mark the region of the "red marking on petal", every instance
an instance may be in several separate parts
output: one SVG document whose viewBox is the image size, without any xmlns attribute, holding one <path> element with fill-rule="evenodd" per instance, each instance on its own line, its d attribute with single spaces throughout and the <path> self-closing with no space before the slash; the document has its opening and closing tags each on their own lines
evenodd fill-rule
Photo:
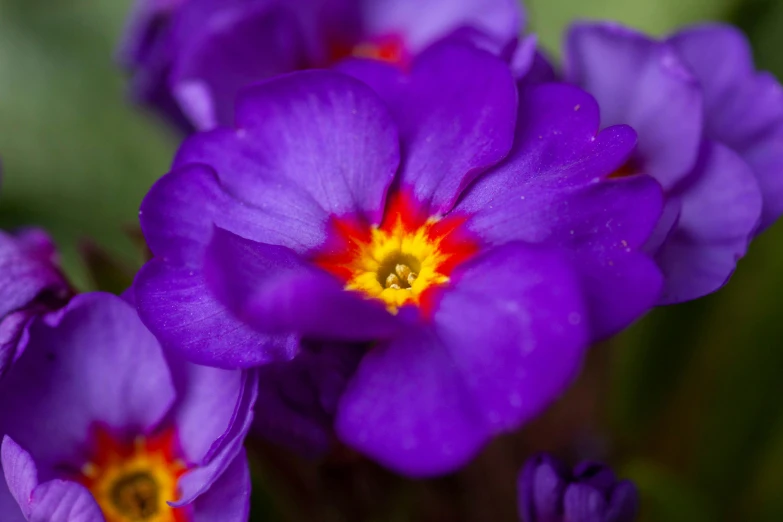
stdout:
<svg viewBox="0 0 783 522">
<path fill-rule="evenodd" d="M 412 233 L 425 225 L 429 216 L 415 200 L 413 196 L 407 192 L 396 192 L 390 196 L 385 211 L 383 220 L 379 228 L 388 233 L 393 233 L 399 224 L 405 232 Z"/>
<path fill-rule="evenodd" d="M 354 274 L 348 266 L 360 255 L 362 246 L 370 243 L 372 239 L 371 227 L 367 224 L 350 218 L 339 218 L 331 216 L 327 227 L 328 241 L 314 259 L 315 264 L 326 270 L 342 280 L 348 281 Z"/>
<path fill-rule="evenodd" d="M 428 321 L 433 319 L 443 292 L 444 288 L 437 286 L 433 286 L 424 291 L 420 297 L 419 303 L 419 307 L 422 318 Z"/>
<path fill-rule="evenodd" d="M 332 64 L 348 57 L 353 57 L 373 59 L 394 64 L 402 68 L 407 68 L 411 61 L 411 57 L 402 38 L 396 35 L 389 35 L 364 41 L 357 44 L 347 44 L 343 42 L 335 41 L 330 44 L 329 51 L 329 56 Z"/>
<path fill-rule="evenodd" d="M 635 175 L 641 173 L 642 171 L 635 160 L 633 158 L 630 159 L 614 172 L 609 175 L 608 178 L 621 178 Z"/>
<path fill-rule="evenodd" d="M 447 276 L 451 274 L 455 268 L 471 258 L 478 253 L 480 249 L 478 241 L 467 232 L 464 226 L 469 218 L 465 216 L 448 216 L 433 224 L 428 233 L 433 241 L 438 241 L 440 252 L 446 254 L 444 261 L 438 266 L 438 271 Z"/>
</svg>

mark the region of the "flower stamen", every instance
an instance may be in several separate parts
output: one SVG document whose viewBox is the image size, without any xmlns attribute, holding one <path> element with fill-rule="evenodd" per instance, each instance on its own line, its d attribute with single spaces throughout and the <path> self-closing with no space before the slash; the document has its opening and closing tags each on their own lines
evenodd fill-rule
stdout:
<svg viewBox="0 0 783 522">
<path fill-rule="evenodd" d="M 403 289 L 410 290 L 418 275 L 406 263 L 399 262 L 394 265 L 394 271 L 383 277 L 385 289 Z"/>
</svg>

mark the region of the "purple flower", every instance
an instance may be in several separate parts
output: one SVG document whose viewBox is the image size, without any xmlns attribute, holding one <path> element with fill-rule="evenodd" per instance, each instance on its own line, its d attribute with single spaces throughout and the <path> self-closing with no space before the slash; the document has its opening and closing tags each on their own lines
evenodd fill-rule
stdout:
<svg viewBox="0 0 783 522">
<path fill-rule="evenodd" d="M 118 522 L 153 519 L 170 522 L 203 521 L 247 521 L 250 483 L 242 442 L 250 424 L 257 380 L 253 374 L 197 366 L 166 357 L 154 337 L 143 327 L 131 305 L 110 294 L 93 293 L 76 296 L 61 312 L 36 321 L 31 327 L 28 348 L 0 385 L 0 437 L 2 441 L 0 460 L 5 480 L 0 486 L 0 518 L 5 522 L 39 521 L 56 522 Z"/>
<path fill-rule="evenodd" d="M 512 46 L 521 30 L 523 14 L 519 0 L 138 0 L 121 53 L 123 62 L 132 73 L 132 90 L 138 99 L 153 106 L 180 126 L 204 129 L 233 123 L 233 104 L 239 89 L 248 84 L 295 70 L 326 67 L 347 57 L 356 56 L 393 62 L 405 67 L 412 57 L 437 40 L 449 37 L 468 38 L 483 46 L 500 51 Z"/>
<path fill-rule="evenodd" d="M 617 175 L 643 172 L 656 178 L 666 190 L 666 204 L 661 222 L 648 247 L 667 277 L 661 304 L 680 302 L 711 293 L 725 284 L 756 233 L 770 225 L 783 211 L 783 89 L 772 75 L 755 71 L 749 45 L 741 32 L 729 26 L 707 25 L 687 29 L 661 41 L 613 24 L 597 23 L 574 25 L 567 38 L 567 77 L 593 94 L 601 107 L 603 125 L 632 124 L 640 138 L 635 156 Z"/>
<path fill-rule="evenodd" d="M 547 454 L 539 454 L 528 460 L 519 478 L 519 509 L 523 522 L 633 522 L 637 516 L 638 496 L 635 485 L 627 480 L 618 481 L 612 470 L 602 464 L 591 462 L 584 462 L 576 466 L 572 472 L 561 463 Z"/>
<path fill-rule="evenodd" d="M 0 230 L 0 380 L 13 362 L 21 356 L 28 341 L 28 327 L 36 317 L 58 309 L 66 304 L 72 293 L 70 287 L 60 270 L 54 245 L 44 231 L 34 229 L 27 229 L 13 235 Z"/>
<path fill-rule="evenodd" d="M 247 367 L 293 358 L 302 340 L 372 343 L 337 404 L 335 427 L 343 441 L 406 474 L 423 475 L 445 472 L 465 463 L 491 435 L 518 427 L 559 395 L 577 372 L 589 336 L 601 337 L 624 327 L 656 302 L 662 279 L 653 262 L 639 250 L 657 222 L 661 206 L 660 186 L 650 178 L 605 179 L 625 162 L 636 141 L 632 130 L 622 125 L 597 133 L 600 115 L 592 97 L 570 85 L 542 85 L 518 92 L 507 64 L 474 46 L 443 42 L 418 56 L 399 89 L 387 89 L 387 104 L 368 86 L 337 72 L 311 71 L 292 74 L 245 89 L 237 103 L 236 126 L 193 135 L 181 146 L 172 171 L 156 184 L 142 203 L 141 226 L 155 258 L 142 268 L 134 284 L 141 317 L 163 344 L 195 362 L 226 367 Z"/>
</svg>

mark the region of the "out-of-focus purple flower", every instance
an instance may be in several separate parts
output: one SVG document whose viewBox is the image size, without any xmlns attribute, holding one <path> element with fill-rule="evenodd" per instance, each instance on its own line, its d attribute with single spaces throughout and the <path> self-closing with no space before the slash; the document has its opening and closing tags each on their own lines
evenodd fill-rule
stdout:
<svg viewBox="0 0 783 522">
<path fill-rule="evenodd" d="M 448 471 L 465 463 L 491 435 L 515 428 L 536 414 L 564 390 L 577 371 L 589 337 L 599 338 L 627 325 L 656 302 L 662 279 L 656 265 L 638 248 L 646 242 L 661 212 L 660 186 L 649 177 L 606 179 L 627 160 L 636 136 L 626 125 L 599 132 L 597 103 L 582 90 L 570 85 L 542 85 L 518 91 L 507 63 L 471 45 L 446 42 L 431 47 L 414 60 L 403 84 L 385 92 L 386 104 L 367 85 L 334 71 L 300 72 L 250 87 L 238 99 L 235 129 L 223 127 L 192 136 L 181 146 L 172 171 L 156 184 L 142 203 L 141 226 L 155 258 L 141 270 L 134 284 L 140 316 L 165 346 L 198 363 L 245 368 L 294 357 L 302 339 L 371 344 L 337 403 L 335 426 L 341 440 L 402 472 L 421 476 Z"/>
<path fill-rule="evenodd" d="M 232 125 L 234 101 L 239 89 L 251 83 L 295 70 L 327 67 L 347 57 L 372 58 L 407 66 L 411 58 L 434 42 L 444 38 L 468 39 L 483 47 L 511 54 L 524 20 L 519 0 L 138 0 L 121 51 L 121 59 L 132 74 L 132 91 L 139 100 L 151 105 L 182 127 L 211 128 L 217 124 Z"/>
<path fill-rule="evenodd" d="M 666 276 L 661 304 L 690 300 L 717 290 L 727 282 L 754 235 L 783 214 L 783 88 L 771 74 L 756 71 L 747 40 L 736 28 L 722 25 L 705 25 L 686 29 L 661 41 L 608 22 L 576 24 L 570 31 L 567 41 L 567 78 L 595 95 L 600 105 L 603 125 L 630 124 L 638 133 L 639 143 L 633 158 L 617 175 L 642 172 L 657 178 L 667 194 L 662 220 L 648 247 Z"/>
<path fill-rule="evenodd" d="M 27 229 L 14 234 L 0 231 L 0 380 L 13 362 L 21 356 L 28 341 L 28 328 L 32 321 L 39 316 L 54 311 L 65 305 L 73 293 L 59 268 L 55 246 L 45 232 L 35 229 Z"/>
<path fill-rule="evenodd" d="M 28 348 L 0 384 L 0 435 L 2 442 L 0 461 L 5 479 L 0 485 L 0 518 L 5 522 L 43 521 L 56 522 L 89 522 L 147 520 L 245 522 L 249 507 L 249 473 L 242 443 L 251 422 L 258 378 L 252 373 L 201 367 L 167 357 L 129 304 L 112 295 L 97 293 L 76 296 L 62 311 L 37 320 L 31 325 Z"/>
<path fill-rule="evenodd" d="M 636 518 L 638 503 L 638 496 L 635 485 L 627 480 L 618 481 L 612 470 L 604 465 L 592 462 L 585 462 L 578 465 L 572 471 L 550 455 L 538 454 L 529 459 L 519 477 L 519 508 L 522 522 L 633 522 Z"/>
</svg>

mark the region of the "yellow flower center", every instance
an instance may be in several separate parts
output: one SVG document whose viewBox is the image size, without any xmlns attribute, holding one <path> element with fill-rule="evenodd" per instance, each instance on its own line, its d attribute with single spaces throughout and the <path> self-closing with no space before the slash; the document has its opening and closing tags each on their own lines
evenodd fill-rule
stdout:
<svg viewBox="0 0 783 522">
<path fill-rule="evenodd" d="M 451 270 L 477 252 L 478 248 L 476 242 L 466 235 L 461 227 L 466 219 L 460 217 L 430 218 L 421 215 L 409 199 L 399 195 L 391 201 L 380 227 L 343 219 L 333 219 L 332 241 L 328 250 L 316 256 L 315 263 L 344 281 L 346 290 L 361 292 L 366 297 L 383 301 L 390 312 L 395 313 L 403 306 L 412 305 L 421 306 L 427 292 L 449 282 Z"/>
<path fill-rule="evenodd" d="M 175 437 L 173 431 L 151 438 L 138 437 L 132 444 L 122 444 L 102 430 L 97 433 L 98 446 L 94 459 L 82 467 L 80 481 L 89 489 L 102 511 L 107 522 L 188 522 L 187 509 L 176 509 L 169 506 L 168 502 L 178 499 L 178 480 L 187 470 L 186 464 L 174 456 Z"/>
<path fill-rule="evenodd" d="M 363 292 L 368 297 L 382 300 L 390 311 L 395 312 L 401 307 L 407 304 L 419 304 L 422 294 L 431 287 L 447 283 L 450 277 L 440 271 L 445 255 L 439 249 L 439 240 L 428 235 L 434 222 L 428 222 L 423 226 L 409 233 L 400 222 L 390 231 L 377 228 L 371 229 L 371 242 L 358 245 L 358 252 L 354 259 L 346 268 L 352 273 L 352 277 L 346 282 L 346 289 Z"/>
</svg>

